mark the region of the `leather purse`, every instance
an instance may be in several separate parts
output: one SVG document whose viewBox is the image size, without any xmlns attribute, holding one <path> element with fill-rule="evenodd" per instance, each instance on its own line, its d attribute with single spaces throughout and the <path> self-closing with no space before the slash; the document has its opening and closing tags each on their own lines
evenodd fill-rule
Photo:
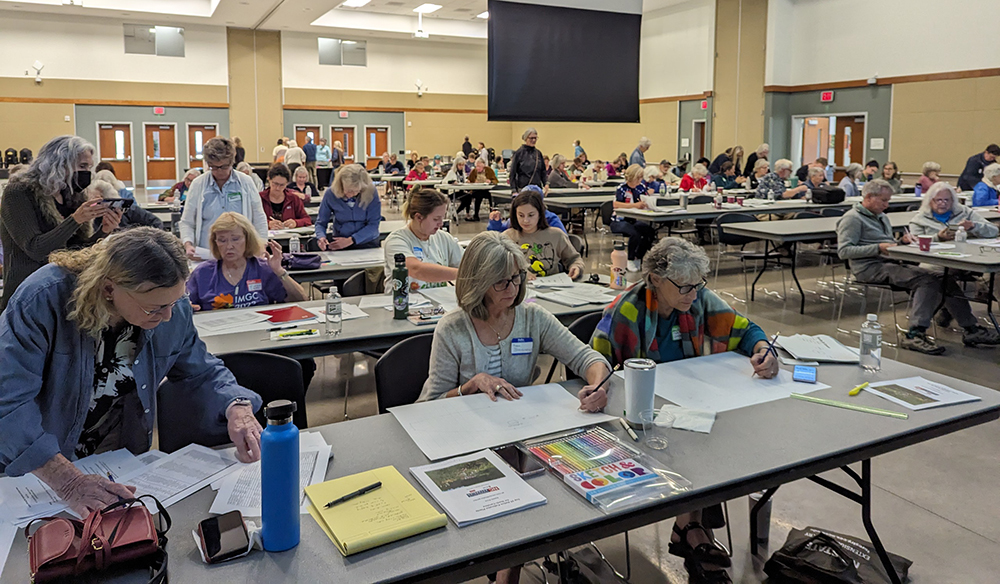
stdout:
<svg viewBox="0 0 1000 584">
<path fill-rule="evenodd" d="M 145 558 L 149 558 L 150 584 L 166 583 L 167 568 L 166 535 L 172 520 L 155 497 L 145 495 L 135 499 L 124 499 L 101 510 L 94 511 L 84 520 L 51 517 L 33 520 L 24 531 L 29 541 L 29 563 L 32 583 L 42 583 L 69 576 L 77 576 L 90 571 L 102 571 L 111 566 Z M 150 512 L 145 505 L 144 498 L 149 498 L 155 503 L 159 516 L 159 528 L 155 526 Z M 34 532 L 29 531 L 36 521 L 43 522 Z"/>
</svg>

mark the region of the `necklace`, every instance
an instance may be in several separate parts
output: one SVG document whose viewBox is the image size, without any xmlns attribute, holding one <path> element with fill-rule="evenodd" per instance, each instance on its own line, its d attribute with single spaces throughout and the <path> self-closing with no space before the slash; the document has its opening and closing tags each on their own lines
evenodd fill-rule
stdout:
<svg viewBox="0 0 1000 584">
<path fill-rule="evenodd" d="M 495 334 L 497 338 L 497 343 L 499 344 L 503 337 L 500 333 L 497 328 L 496 328 L 487 320 L 483 322 L 485 322 Z M 504 319 L 501 323 L 501 330 L 505 329 L 506 325 L 505 323 L 506 319 L 506 313 Z"/>
<path fill-rule="evenodd" d="M 223 266 L 224 276 L 229 280 L 238 280 L 242 275 L 242 271 L 236 272 L 231 272 Z M 245 271 L 245 263 L 243 268 Z"/>
</svg>

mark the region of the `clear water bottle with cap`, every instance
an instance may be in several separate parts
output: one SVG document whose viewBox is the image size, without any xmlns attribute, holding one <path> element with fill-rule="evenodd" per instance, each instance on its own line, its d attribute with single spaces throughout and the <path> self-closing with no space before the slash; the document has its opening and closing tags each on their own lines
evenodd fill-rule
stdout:
<svg viewBox="0 0 1000 584">
<path fill-rule="evenodd" d="M 289 244 L 289 251 L 292 253 L 299 253 L 301 250 L 301 241 L 299 236 L 297 233 L 293 233 L 290 239 Z"/>
<path fill-rule="evenodd" d="M 179 226 L 182 215 L 182 209 L 179 197 L 175 197 L 170 205 L 171 217 L 171 231 L 176 237 L 180 238 L 180 228 Z"/>
<path fill-rule="evenodd" d="M 861 327 L 861 336 L 859 354 L 859 362 L 861 367 L 869 372 L 878 372 L 881 368 L 881 356 L 882 328 L 877 319 L 877 314 L 868 314 L 866 320 Z"/>
<path fill-rule="evenodd" d="M 768 200 L 773 201 L 775 200 L 775 193 L 773 189 L 770 189 L 768 192 Z"/>
<path fill-rule="evenodd" d="M 958 243 L 963 243 L 967 242 L 968 238 L 968 234 L 964 226 L 960 226 L 957 231 L 955 235 L 955 241 Z"/>
<path fill-rule="evenodd" d="M 268 403 L 265 409 L 267 425 L 261 434 L 261 502 L 262 542 L 265 550 L 271 552 L 285 551 L 298 545 L 300 538 L 299 430 L 291 420 L 297 407 L 295 403 L 287 400 L 276 400 Z"/>
<path fill-rule="evenodd" d="M 326 323 L 325 328 L 326 334 L 339 334 L 342 330 L 342 299 L 335 287 L 332 285 L 325 298 L 325 307 Z"/>
</svg>

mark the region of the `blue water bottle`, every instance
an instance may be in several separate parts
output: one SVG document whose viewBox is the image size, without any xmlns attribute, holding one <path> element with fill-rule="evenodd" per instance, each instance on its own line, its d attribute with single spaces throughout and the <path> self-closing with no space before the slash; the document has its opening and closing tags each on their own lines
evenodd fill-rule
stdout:
<svg viewBox="0 0 1000 584">
<path fill-rule="evenodd" d="M 285 551 L 298 545 L 300 538 L 299 430 L 292 422 L 292 416 L 296 409 L 296 403 L 286 400 L 276 400 L 267 404 L 265 411 L 267 426 L 261 434 L 261 491 L 262 513 L 262 541 L 264 549 L 271 552 Z"/>
</svg>

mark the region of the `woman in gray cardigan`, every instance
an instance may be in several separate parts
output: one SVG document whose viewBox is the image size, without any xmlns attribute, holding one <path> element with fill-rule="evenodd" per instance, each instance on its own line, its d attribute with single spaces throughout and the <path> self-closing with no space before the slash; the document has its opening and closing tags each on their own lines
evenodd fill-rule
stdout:
<svg viewBox="0 0 1000 584">
<path fill-rule="evenodd" d="M 588 385 L 580 391 L 581 409 L 597 412 L 607 404 L 605 390 L 595 388 L 611 370 L 604 358 L 579 340 L 550 313 L 536 304 L 522 304 L 526 293 L 525 276 L 528 267 L 522 253 L 512 241 L 496 232 L 482 232 L 473 239 L 466 250 L 458 270 L 456 292 L 460 308 L 444 316 L 435 328 L 428 378 L 418 401 L 467 395 L 479 392 L 487 394 L 490 398 L 518 399 L 522 394 L 517 388 L 531 384 L 539 352 L 551 355 L 587 381 Z"/>
</svg>

